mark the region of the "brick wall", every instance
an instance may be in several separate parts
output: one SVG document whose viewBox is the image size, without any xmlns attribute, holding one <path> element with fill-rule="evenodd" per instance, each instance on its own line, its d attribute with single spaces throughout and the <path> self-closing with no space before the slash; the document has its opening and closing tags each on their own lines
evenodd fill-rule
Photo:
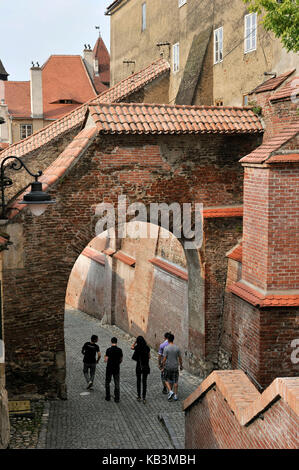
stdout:
<svg viewBox="0 0 299 470">
<path fill-rule="evenodd" d="M 299 423 L 298 414 L 298 405 L 296 406 L 296 396 L 298 398 L 298 379 L 278 379 L 261 395 L 257 392 L 244 374 L 240 371 L 228 371 L 219 373 L 213 372 L 201 385 L 184 403 L 185 411 L 185 445 L 187 449 L 297 449 L 299 444 L 297 431 Z"/>
<path fill-rule="evenodd" d="M 39 218 L 33 218 L 23 211 L 12 220 L 13 224 L 19 223 L 22 227 L 20 255 L 21 263 L 17 267 L 6 265 L 3 278 L 4 290 L 5 331 L 8 345 L 7 356 L 8 361 L 7 380 L 9 390 L 20 390 L 30 393 L 47 394 L 51 396 L 64 396 L 65 360 L 63 323 L 65 298 L 68 280 L 76 259 L 94 236 L 95 219 L 95 208 L 101 201 L 117 204 L 119 194 L 127 195 L 128 203 L 142 201 L 147 205 L 151 202 L 184 202 L 197 201 L 209 206 L 237 204 L 242 200 L 242 169 L 238 162 L 240 157 L 254 148 L 261 141 L 259 136 L 212 136 L 189 137 L 100 136 L 49 192 L 58 202 Z M 196 324 L 198 316 L 205 313 L 198 311 L 198 302 L 194 301 L 189 309 L 189 322 Z M 192 346 L 195 359 L 203 347 L 196 342 L 199 337 L 197 326 L 194 330 Z M 206 337 L 213 341 L 211 335 Z"/>
<path fill-rule="evenodd" d="M 246 168 L 244 183 L 244 231 L 243 254 L 243 279 L 264 290 L 277 289 L 299 289 L 299 282 L 298 264 L 299 252 L 298 234 L 299 230 L 299 201 L 296 189 L 298 186 L 299 168 L 291 165 L 281 166 L 276 165 L 269 168 Z"/>
</svg>

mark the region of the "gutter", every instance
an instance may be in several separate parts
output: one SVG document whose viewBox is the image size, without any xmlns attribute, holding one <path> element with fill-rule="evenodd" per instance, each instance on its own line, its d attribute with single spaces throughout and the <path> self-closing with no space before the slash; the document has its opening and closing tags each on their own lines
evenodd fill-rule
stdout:
<svg viewBox="0 0 299 470">
<path fill-rule="evenodd" d="M 106 16 L 110 16 L 110 15 L 117 6 L 121 3 L 122 3 L 123 0 L 115 0 L 112 4 L 108 6 L 106 12 L 103 14 Z"/>
</svg>

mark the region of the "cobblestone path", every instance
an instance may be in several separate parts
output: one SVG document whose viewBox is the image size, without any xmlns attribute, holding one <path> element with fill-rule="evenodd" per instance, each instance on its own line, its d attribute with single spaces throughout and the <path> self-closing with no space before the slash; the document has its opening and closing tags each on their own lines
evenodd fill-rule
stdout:
<svg viewBox="0 0 299 470">
<path fill-rule="evenodd" d="M 160 372 L 157 366 L 157 354 L 152 351 L 151 372 L 148 379 L 147 403 L 138 402 L 136 398 L 136 387 L 135 362 L 131 360 L 132 354 L 130 347 L 133 340 L 121 330 L 114 326 L 103 325 L 96 319 L 76 310 L 68 309 L 65 315 L 65 336 L 67 363 L 67 383 L 68 399 L 64 401 L 50 401 L 49 406 L 49 416 L 45 425 L 45 429 L 40 438 L 45 442 L 39 444 L 38 448 L 57 449 L 172 449 L 175 443 L 177 448 L 183 447 L 184 439 L 183 427 L 184 423 L 184 415 L 182 411 L 182 402 L 196 387 L 200 383 L 199 379 L 183 371 L 180 377 L 179 388 L 179 400 L 175 402 L 167 402 L 167 395 L 162 394 Z M 109 402 L 105 402 L 105 391 L 104 386 L 106 366 L 103 359 L 106 350 L 110 345 L 110 340 L 113 335 L 118 336 L 118 345 L 123 349 L 124 359 L 121 365 L 121 392 L 120 403 L 115 403 L 113 399 Z M 92 334 L 97 334 L 102 357 L 97 367 L 94 388 L 86 395 L 86 385 L 82 371 L 83 367 L 81 349 L 85 341 L 89 341 Z M 162 425 L 159 419 L 159 415 L 166 417 L 165 423 L 171 423 L 172 440 L 169 436 L 169 430 Z M 114 388 L 112 379 L 112 395 Z"/>
</svg>

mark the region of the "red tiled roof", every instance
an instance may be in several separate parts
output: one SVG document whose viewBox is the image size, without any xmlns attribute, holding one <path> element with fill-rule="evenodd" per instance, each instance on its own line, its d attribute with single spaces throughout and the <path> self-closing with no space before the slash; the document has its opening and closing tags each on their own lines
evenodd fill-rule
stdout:
<svg viewBox="0 0 299 470">
<path fill-rule="evenodd" d="M 0 142 L 0 151 L 6 149 L 8 147 L 9 147 L 10 144 L 5 142 Z"/>
<path fill-rule="evenodd" d="M 16 118 L 31 118 L 31 109 L 30 86 L 30 81 L 4 81 L 4 96 L 5 102 L 8 106 L 9 113 Z"/>
<path fill-rule="evenodd" d="M 54 184 L 74 163 L 91 143 L 97 134 L 97 129 L 95 128 L 86 128 L 82 130 L 59 156 L 43 173 L 39 180 L 42 184 L 43 191 L 47 191 L 50 185 Z M 10 207 L 13 209 L 9 211 L 9 218 L 12 218 L 27 206 L 24 204 L 20 204 L 16 200 Z M 22 199 L 24 195 L 30 191 L 30 186 L 19 196 L 18 200 Z"/>
<path fill-rule="evenodd" d="M 40 130 L 34 133 L 29 137 L 10 146 L 7 150 L 0 153 L 0 161 L 4 158 L 12 153 L 20 157 L 36 149 L 41 147 L 59 136 L 83 122 L 85 117 L 88 104 L 92 102 L 100 102 L 104 99 L 107 103 L 113 100 L 120 101 L 161 75 L 169 70 L 170 66 L 164 59 L 160 59 L 139 72 L 130 76 L 116 85 L 89 102 L 85 103 L 69 113 Z"/>
<path fill-rule="evenodd" d="M 149 262 L 167 272 L 187 281 L 188 279 L 188 273 L 184 270 L 172 265 L 168 262 L 159 258 L 154 258 L 149 260 Z"/>
<path fill-rule="evenodd" d="M 292 77 L 292 79 L 281 88 L 278 90 L 269 98 L 271 102 L 277 101 L 280 100 L 287 100 L 291 99 L 292 95 L 293 95 L 295 99 L 297 98 L 298 100 L 299 90 L 299 76 L 295 76 L 297 77 Z"/>
<path fill-rule="evenodd" d="M 228 286 L 228 290 L 242 298 L 251 304 L 257 307 L 281 307 L 285 306 L 290 307 L 295 307 L 299 306 L 299 294 L 289 295 L 278 294 L 272 295 L 273 294 L 263 295 L 258 291 L 250 287 L 239 281 L 240 282 L 233 283 Z"/>
<path fill-rule="evenodd" d="M 100 94 L 108 90 L 109 88 L 109 87 L 103 84 L 99 77 L 95 76 L 93 79 L 94 86 L 98 94 Z"/>
<path fill-rule="evenodd" d="M 277 77 L 271 78 L 261 84 L 254 89 L 249 94 L 265 92 L 266 91 L 271 91 L 277 89 L 292 73 L 296 70 L 295 68 L 282 74 Z"/>
<path fill-rule="evenodd" d="M 250 134 L 263 132 L 263 127 L 258 117 L 248 108 L 208 106 L 182 106 L 174 105 L 123 103 L 115 104 L 113 103 L 97 104 L 91 103 L 89 107 L 90 112 L 97 126 L 99 132 L 107 134 L 203 134 L 207 133 L 218 134 Z"/>
<path fill-rule="evenodd" d="M 227 257 L 231 259 L 235 260 L 239 262 L 242 262 L 242 242 L 236 246 L 226 254 Z"/>
<path fill-rule="evenodd" d="M 42 68 L 43 103 L 44 119 L 56 119 L 64 116 L 67 112 L 71 111 L 80 104 L 84 103 L 96 96 L 93 86 L 85 67 L 81 56 L 77 55 L 51 55 Z M 58 100 L 72 100 L 76 104 L 60 104 Z"/>
<path fill-rule="evenodd" d="M 299 121 L 292 123 L 288 128 L 285 129 L 279 134 L 265 141 L 265 142 L 252 152 L 244 157 L 239 161 L 242 163 L 262 163 L 267 162 L 267 160 L 285 144 L 297 135 L 299 131 Z"/>
<path fill-rule="evenodd" d="M 109 89 L 106 93 L 99 96 L 94 102 L 107 102 L 105 103 L 124 101 L 126 97 L 142 88 L 160 76 L 170 71 L 170 66 L 168 62 L 164 59 L 160 58 L 145 68 L 131 75 L 125 79 L 119 82 L 114 86 Z"/>
<path fill-rule="evenodd" d="M 98 85 L 103 82 L 105 83 L 109 83 L 110 81 L 110 56 L 105 44 L 101 37 L 100 36 L 97 40 L 93 50 L 94 56 L 98 61 L 99 71 L 99 76 L 94 78 L 98 79 L 97 80 Z M 104 90 L 98 90 L 97 85 L 96 87 L 98 93 L 99 93 Z"/>
</svg>

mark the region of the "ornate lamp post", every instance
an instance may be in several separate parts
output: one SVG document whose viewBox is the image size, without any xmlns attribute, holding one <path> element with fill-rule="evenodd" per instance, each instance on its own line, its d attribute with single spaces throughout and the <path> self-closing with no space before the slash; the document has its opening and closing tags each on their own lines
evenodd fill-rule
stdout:
<svg viewBox="0 0 299 470">
<path fill-rule="evenodd" d="M 42 174 L 41 170 L 36 174 L 31 173 L 24 163 L 19 157 L 13 156 L 8 156 L 1 161 L 0 174 L 1 205 L 0 225 L 4 225 L 8 221 L 6 213 L 7 211 L 7 206 L 5 203 L 5 189 L 13 184 L 12 179 L 5 175 L 6 168 L 12 169 L 16 171 L 21 170 L 23 167 L 31 177 L 35 178 L 35 181 L 31 183 L 31 191 L 24 195 L 23 199 L 19 204 L 27 204 L 29 207 L 32 214 L 38 216 L 44 212 L 49 204 L 55 203 L 57 201 L 52 200 L 50 195 L 42 190 L 42 183 L 37 180 Z M 9 166 L 4 164 L 9 160 L 13 160 Z"/>
</svg>

